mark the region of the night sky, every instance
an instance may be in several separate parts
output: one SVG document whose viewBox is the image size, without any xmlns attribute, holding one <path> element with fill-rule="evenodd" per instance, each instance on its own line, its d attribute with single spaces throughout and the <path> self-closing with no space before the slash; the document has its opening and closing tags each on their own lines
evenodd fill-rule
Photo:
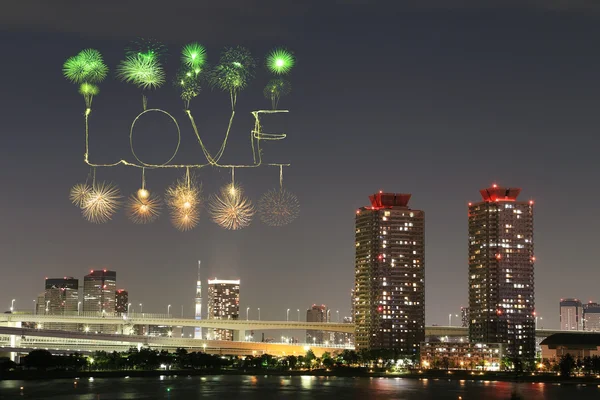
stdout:
<svg viewBox="0 0 600 400">
<path fill-rule="evenodd" d="M 354 273 L 354 209 L 368 204 L 368 195 L 380 190 L 413 194 L 410 206 L 426 211 L 426 324 L 448 324 L 448 313 L 457 314 L 467 303 L 467 202 L 480 200 L 478 190 L 492 184 L 521 187 L 523 200 L 535 199 L 536 305 L 545 327 L 558 327 L 558 302 L 562 296 L 600 301 L 600 271 L 597 254 L 599 144 L 600 8 L 595 1 L 484 1 L 423 0 L 402 2 L 370 1 L 134 1 L 94 2 L 13 1 L 0 12 L 0 182 L 0 309 L 7 309 L 14 297 L 17 309 L 31 308 L 47 277 L 75 276 L 81 280 L 91 267 L 117 270 L 118 287 L 129 290 L 131 303 L 143 303 L 145 312 L 166 312 L 167 304 L 192 316 L 197 260 L 202 260 L 204 278 L 241 279 L 241 318 L 250 306 L 250 318 L 257 318 L 256 308 L 260 306 L 262 319 L 284 319 L 288 307 L 291 319 L 314 303 L 324 304 L 348 316 Z M 61 73 L 63 60 L 90 46 L 103 52 L 112 74 L 101 86 L 91 114 L 90 157 L 99 163 L 129 158 L 129 125 L 141 109 L 140 91 L 115 79 L 113 72 L 129 41 L 141 36 L 161 40 L 169 47 L 170 57 L 165 67 L 170 79 L 177 69 L 179 49 L 185 42 L 198 41 L 207 47 L 209 63 L 215 63 L 223 46 L 244 45 L 260 59 L 273 47 L 283 44 L 294 51 L 299 61 L 290 78 L 294 90 L 280 104 L 292 112 L 277 124 L 289 134 L 285 141 L 264 145 L 266 161 L 293 163 L 284 173 L 284 184 L 301 199 L 301 215 L 293 225 L 272 229 L 256 220 L 247 230 L 226 232 L 211 222 L 204 210 L 199 227 L 185 234 L 172 228 L 166 212 L 154 225 L 133 225 L 121 211 L 110 224 L 96 225 L 86 222 L 67 197 L 71 186 L 86 179 L 89 169 L 84 163 L 83 99 Z M 239 97 L 237 117 L 223 162 L 251 162 L 248 135 L 253 123 L 249 111 L 270 106 L 261 91 L 269 76 L 261 68 L 253 82 Z M 206 87 L 191 108 L 213 152 L 222 140 L 228 116 L 228 96 Z M 174 87 L 168 84 L 149 96 L 149 105 L 170 111 L 182 126 L 181 163 L 204 161 Z M 149 160 L 165 160 L 173 146 L 173 129 L 157 116 L 140 124 L 140 153 Z M 278 183 L 278 171 L 270 167 L 235 174 L 253 200 Z M 98 170 L 98 179 L 114 181 L 127 196 L 140 186 L 140 170 L 122 167 Z M 198 174 L 207 195 L 229 181 L 229 172 L 204 169 Z M 148 171 L 147 187 L 160 192 L 181 175 L 177 170 Z"/>
</svg>

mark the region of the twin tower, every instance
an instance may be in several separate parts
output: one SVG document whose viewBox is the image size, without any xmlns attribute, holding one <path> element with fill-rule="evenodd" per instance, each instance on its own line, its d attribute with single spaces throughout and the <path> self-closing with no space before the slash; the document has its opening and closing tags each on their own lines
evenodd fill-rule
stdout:
<svg viewBox="0 0 600 400">
<path fill-rule="evenodd" d="M 407 356 L 417 355 L 421 343 L 425 341 L 425 212 L 407 207 L 411 194 L 379 193 L 370 196 L 371 206 L 363 207 L 356 211 L 355 252 L 355 286 L 352 299 L 353 315 L 356 327 L 355 338 L 357 349 L 390 349 Z M 534 254 L 533 239 L 533 201 L 517 201 L 520 189 L 494 186 L 481 190 L 482 201 L 468 205 L 468 233 L 464 234 L 468 242 L 469 325 L 469 341 L 476 343 L 502 343 L 506 357 L 533 360 L 535 356 Z"/>
</svg>

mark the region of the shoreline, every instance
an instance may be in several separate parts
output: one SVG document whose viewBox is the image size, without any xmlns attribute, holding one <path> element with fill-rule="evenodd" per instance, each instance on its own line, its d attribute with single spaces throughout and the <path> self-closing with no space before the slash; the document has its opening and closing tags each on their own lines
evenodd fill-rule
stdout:
<svg viewBox="0 0 600 400">
<path fill-rule="evenodd" d="M 290 371 L 279 371 L 254 369 L 236 370 L 219 369 L 185 370 L 134 370 L 100 371 L 11 371 L 0 374 L 0 381 L 7 380 L 23 380 L 27 381 L 42 380 L 94 378 L 147 378 L 165 376 L 214 376 L 218 375 L 247 376 L 307 376 L 353 378 L 385 378 L 394 379 L 468 381 L 499 382 L 528 383 L 544 383 L 564 385 L 594 384 L 600 386 L 600 379 L 595 377 L 574 377 L 565 379 L 555 375 L 537 374 L 522 374 L 516 377 L 514 373 L 496 372 L 488 372 L 484 373 L 465 371 L 430 371 L 419 373 L 400 373 L 370 372 L 355 368 L 343 368 L 330 371 L 320 370 L 304 371 L 300 370 Z"/>
</svg>

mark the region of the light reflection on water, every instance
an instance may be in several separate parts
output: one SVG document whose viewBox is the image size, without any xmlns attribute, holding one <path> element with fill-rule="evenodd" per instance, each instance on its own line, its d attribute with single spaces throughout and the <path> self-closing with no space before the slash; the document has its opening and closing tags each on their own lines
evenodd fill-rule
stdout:
<svg viewBox="0 0 600 400">
<path fill-rule="evenodd" d="M 463 399 L 508 400 L 515 390 L 526 400 L 559 399 L 600 399 L 600 387 L 596 385 L 561 385 L 538 383 L 520 383 L 464 380 L 454 381 L 443 379 L 359 378 L 300 376 L 195 376 L 183 375 L 178 377 L 164 376 L 148 378 L 108 378 L 80 379 L 75 385 L 73 379 L 41 381 L 0 381 L 0 398 L 81 400 L 116 399 L 144 400 L 148 399 L 237 398 L 262 400 L 270 398 L 331 399 L 371 399 L 428 400 Z"/>
</svg>

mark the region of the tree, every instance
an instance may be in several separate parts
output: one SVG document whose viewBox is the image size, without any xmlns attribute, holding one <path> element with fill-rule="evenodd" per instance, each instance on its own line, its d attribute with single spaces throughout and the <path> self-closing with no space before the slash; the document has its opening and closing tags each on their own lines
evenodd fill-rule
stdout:
<svg viewBox="0 0 600 400">
<path fill-rule="evenodd" d="M 37 349 L 30 352 L 24 359 L 24 363 L 27 368 L 33 368 L 44 371 L 49 368 L 54 366 L 54 362 L 53 355 L 49 351 L 41 349 Z"/>
<path fill-rule="evenodd" d="M 0 358 L 0 372 L 3 372 L 12 370 L 16 368 L 17 364 L 8 358 L 4 357 Z"/>
<path fill-rule="evenodd" d="M 322 363 L 325 367 L 330 369 L 331 368 L 334 366 L 335 362 L 331 357 L 330 353 L 329 352 L 325 352 L 322 356 Z"/>
<path fill-rule="evenodd" d="M 570 377 L 573 370 L 575 366 L 575 361 L 572 356 L 568 353 L 562 357 L 561 358 L 559 363 L 559 367 L 561 376 L 563 376 L 567 378 Z"/>
</svg>

